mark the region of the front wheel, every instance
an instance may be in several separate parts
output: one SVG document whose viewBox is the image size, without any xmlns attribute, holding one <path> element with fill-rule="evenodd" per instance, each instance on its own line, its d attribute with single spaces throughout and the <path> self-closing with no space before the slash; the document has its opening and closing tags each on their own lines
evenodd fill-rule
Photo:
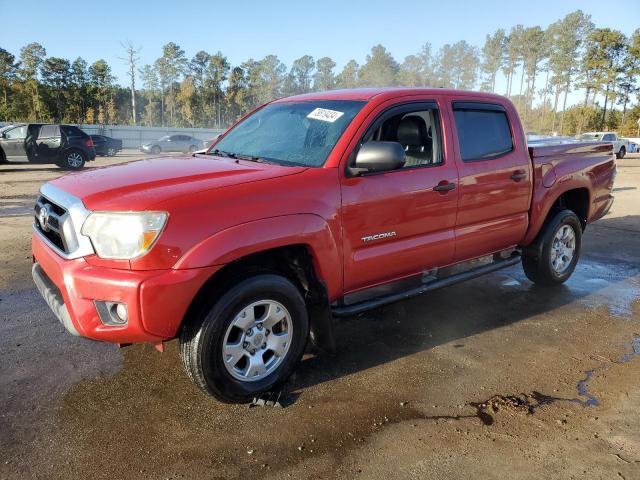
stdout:
<svg viewBox="0 0 640 480">
<path fill-rule="evenodd" d="M 63 157 L 58 164 L 61 168 L 71 170 L 79 170 L 83 168 L 86 162 L 86 158 L 83 152 L 76 150 L 69 150 L 63 154 Z"/>
<path fill-rule="evenodd" d="M 526 276 L 534 283 L 546 286 L 553 286 L 563 283 L 570 277 L 574 270 L 580 255 L 582 227 L 579 219 L 574 212 L 567 209 L 558 212 L 545 226 L 532 247 L 523 252 L 522 262 Z"/>
<path fill-rule="evenodd" d="M 272 274 L 260 274 L 239 283 L 220 296 L 216 302 L 206 306 L 185 325 L 180 337 L 180 351 L 183 364 L 188 375 L 198 387 L 219 400 L 230 403 L 244 403 L 265 392 L 271 391 L 282 385 L 295 370 L 305 349 L 309 330 L 309 322 L 305 302 L 298 288 L 286 278 Z"/>
<path fill-rule="evenodd" d="M 109 147 L 107 150 L 107 155 L 108 157 L 112 157 L 116 155 L 116 149 L 113 147 Z"/>
<path fill-rule="evenodd" d="M 625 147 L 621 147 L 617 155 L 618 160 L 619 159 L 623 159 L 624 158 L 626 154 L 626 150 Z"/>
</svg>

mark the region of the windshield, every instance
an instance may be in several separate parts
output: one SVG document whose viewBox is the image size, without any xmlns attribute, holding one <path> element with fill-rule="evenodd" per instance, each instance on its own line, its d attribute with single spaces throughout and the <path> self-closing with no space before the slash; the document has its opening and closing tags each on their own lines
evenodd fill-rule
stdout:
<svg viewBox="0 0 640 480">
<path fill-rule="evenodd" d="M 259 110 L 232 129 L 209 153 L 226 155 L 283 164 L 318 167 L 324 164 L 329 154 L 346 128 L 365 103 L 360 101 L 330 100 L 322 101 L 291 102 L 270 104 Z"/>
<path fill-rule="evenodd" d="M 594 133 L 586 133 L 588 134 L 583 134 L 580 136 L 580 140 L 599 140 L 602 136 L 602 134 Z"/>
</svg>

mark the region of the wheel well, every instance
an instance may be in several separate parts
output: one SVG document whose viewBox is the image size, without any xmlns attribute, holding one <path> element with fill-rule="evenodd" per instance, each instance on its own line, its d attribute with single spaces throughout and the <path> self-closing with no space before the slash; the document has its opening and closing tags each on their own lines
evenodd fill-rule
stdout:
<svg viewBox="0 0 640 480">
<path fill-rule="evenodd" d="M 274 273 L 279 274 L 287 278 L 299 288 L 308 306 L 328 305 L 326 287 L 317 277 L 313 263 L 313 258 L 306 245 L 289 245 L 252 254 L 240 258 L 226 265 L 207 280 L 194 299 L 185 316 L 185 322 L 202 308 L 210 305 L 211 299 L 219 296 L 232 286 L 256 274 L 265 273 Z"/>
<path fill-rule="evenodd" d="M 589 191 L 585 188 L 578 188 L 580 189 L 569 190 L 558 197 L 551 210 L 552 211 L 560 209 L 568 209 L 574 212 L 580 220 L 583 230 L 584 230 L 587 224 L 589 209 Z"/>
</svg>

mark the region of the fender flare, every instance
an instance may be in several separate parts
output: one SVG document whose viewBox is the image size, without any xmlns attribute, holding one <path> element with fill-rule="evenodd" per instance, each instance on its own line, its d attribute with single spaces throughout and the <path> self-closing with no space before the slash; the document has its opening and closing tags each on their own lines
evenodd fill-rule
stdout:
<svg viewBox="0 0 640 480">
<path fill-rule="evenodd" d="M 292 214 L 255 220 L 230 227 L 216 233 L 202 241 L 185 253 L 174 266 L 175 269 L 199 268 L 216 265 L 224 265 L 249 255 L 276 248 L 294 245 L 306 245 L 312 257 L 317 278 L 326 284 L 328 297 L 332 298 L 342 290 L 342 267 L 340 243 L 336 240 L 328 223 L 320 216 L 313 214 Z"/>
<path fill-rule="evenodd" d="M 550 194 L 553 187 L 547 190 L 545 197 L 552 198 L 552 201 L 544 202 L 537 212 L 532 212 L 530 219 L 530 226 L 521 245 L 528 246 L 533 243 L 541 231 L 542 231 L 552 209 L 560 197 L 570 191 L 580 189 L 585 189 L 588 195 L 587 218 L 590 218 L 592 204 L 590 185 L 587 181 L 582 182 L 572 182 L 557 193 Z M 559 185 L 556 181 L 555 185 Z"/>
</svg>

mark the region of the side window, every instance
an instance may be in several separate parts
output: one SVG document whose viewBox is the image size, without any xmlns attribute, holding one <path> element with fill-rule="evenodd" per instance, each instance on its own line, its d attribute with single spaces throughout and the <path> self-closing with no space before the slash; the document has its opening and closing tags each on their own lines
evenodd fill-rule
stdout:
<svg viewBox="0 0 640 480">
<path fill-rule="evenodd" d="M 12 129 L 5 132 L 5 138 L 8 139 L 22 139 L 26 138 L 27 132 L 27 127 L 28 126 L 25 125 L 18 127 Z"/>
<path fill-rule="evenodd" d="M 458 105 L 454 104 L 454 114 L 461 156 L 463 161 L 486 160 L 499 157 L 513 150 L 513 142 L 506 112 L 500 106 L 488 106 L 483 109 L 480 103 L 477 107 L 464 103 Z"/>
<path fill-rule="evenodd" d="M 405 111 L 384 119 L 370 131 L 366 133 L 363 143 L 370 141 L 391 141 L 400 143 L 406 152 L 406 161 L 403 168 L 408 168 L 439 165 L 443 163 L 440 128 L 439 113 L 437 109 L 432 109 L 422 109 L 414 111 Z"/>
<path fill-rule="evenodd" d="M 39 139 L 46 138 L 52 138 L 59 137 L 60 135 L 60 130 L 59 125 L 44 125 L 41 129 L 38 137 Z"/>
</svg>

